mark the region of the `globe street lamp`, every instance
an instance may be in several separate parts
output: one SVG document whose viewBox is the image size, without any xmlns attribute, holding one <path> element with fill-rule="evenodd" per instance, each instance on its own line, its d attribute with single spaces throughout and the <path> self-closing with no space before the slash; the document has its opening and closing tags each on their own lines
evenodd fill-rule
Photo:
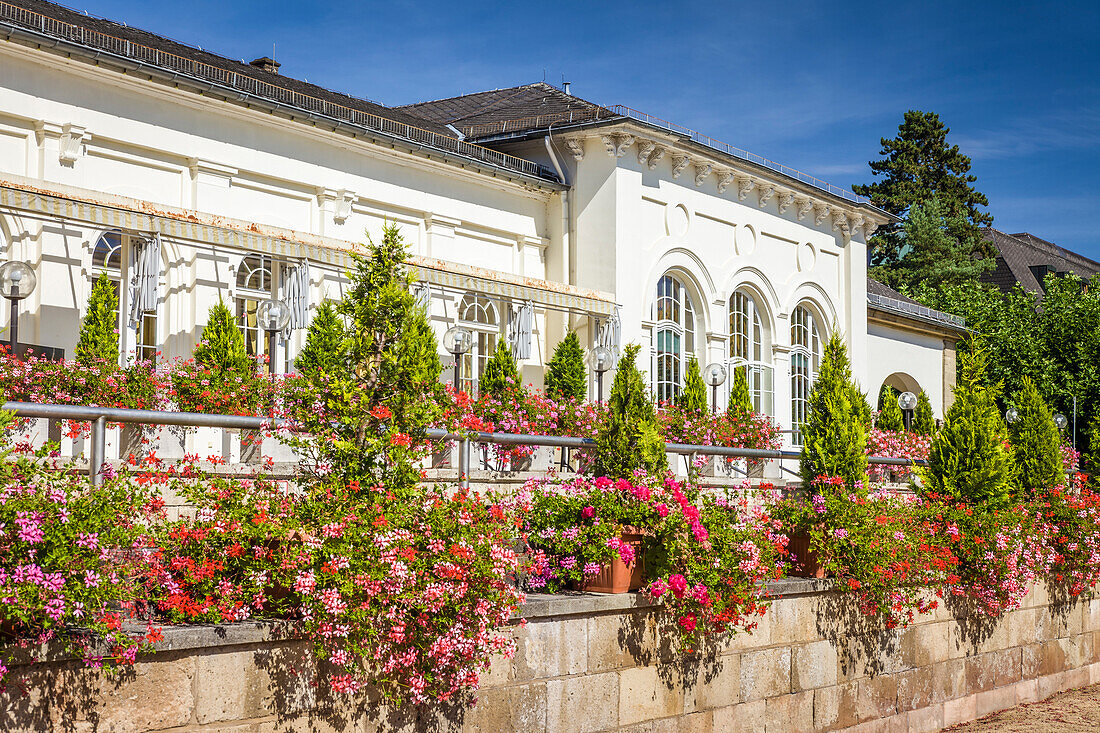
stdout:
<svg viewBox="0 0 1100 733">
<path fill-rule="evenodd" d="M 913 392 L 906 391 L 898 395 L 898 404 L 904 414 L 906 430 L 910 430 L 911 416 L 911 411 L 916 407 L 918 400 L 917 396 Z"/>
<path fill-rule="evenodd" d="M 1054 413 L 1053 418 L 1054 422 L 1057 428 L 1061 431 L 1067 427 L 1068 423 L 1066 416 L 1061 413 Z"/>
<path fill-rule="evenodd" d="M 597 376 L 597 402 L 602 404 L 603 398 L 603 391 L 602 382 L 604 373 L 611 369 L 613 359 L 613 355 L 609 348 L 597 344 L 592 350 L 590 357 L 590 363 Z"/>
<path fill-rule="evenodd" d="M 1010 424 L 1014 423 L 1018 420 L 1019 416 L 1018 410 L 1014 407 L 1009 407 L 1006 411 L 1005 416 L 1006 422 Z"/>
<path fill-rule="evenodd" d="M 721 363 L 712 363 L 707 365 L 704 371 L 704 380 L 712 387 L 712 413 L 717 412 L 717 391 L 719 386 L 726 380 L 727 374 L 726 368 Z"/>
<path fill-rule="evenodd" d="M 276 365 L 275 355 L 276 333 L 284 329 L 290 320 L 290 308 L 284 301 L 276 299 L 271 299 L 260 303 L 257 308 L 257 320 L 260 327 L 266 332 L 267 340 L 267 350 L 269 358 L 269 369 L 271 374 L 275 375 Z"/>
<path fill-rule="evenodd" d="M 10 349 L 13 357 L 17 357 L 18 335 L 18 302 L 27 297 L 34 291 L 37 281 L 33 268 L 24 262 L 16 261 L 9 261 L 0 267 L 0 294 L 9 299 L 10 303 Z"/>
<path fill-rule="evenodd" d="M 460 326 L 451 326 L 445 333 L 443 339 L 444 348 L 455 357 L 454 376 L 455 391 L 461 391 L 461 374 L 462 357 L 470 348 L 472 344 L 472 335 L 470 331 Z"/>
</svg>

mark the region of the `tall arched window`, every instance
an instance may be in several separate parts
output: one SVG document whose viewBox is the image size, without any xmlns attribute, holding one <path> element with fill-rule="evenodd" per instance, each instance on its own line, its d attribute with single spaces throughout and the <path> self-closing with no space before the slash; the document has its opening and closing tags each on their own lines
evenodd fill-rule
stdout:
<svg viewBox="0 0 1100 733">
<path fill-rule="evenodd" d="M 656 305 L 656 393 L 659 401 L 671 401 L 680 393 L 688 360 L 695 352 L 695 315 L 691 296 L 681 281 L 671 274 L 666 274 L 658 281 Z"/>
<path fill-rule="evenodd" d="M 265 333 L 258 324 L 257 312 L 259 304 L 263 301 L 271 299 L 273 290 L 273 266 L 271 258 L 265 255 L 246 255 L 237 270 L 235 295 L 236 305 L 236 316 L 244 337 L 247 353 L 253 356 L 260 356 L 267 352 L 267 341 Z"/>
<path fill-rule="evenodd" d="M 733 370 L 741 367 L 745 369 L 754 410 L 761 414 L 773 414 L 773 372 L 768 354 L 769 334 L 756 301 L 751 294 L 738 290 L 729 299 L 730 341 L 729 353 L 730 367 L 730 383 L 732 387 Z"/>
<path fill-rule="evenodd" d="M 817 323 L 811 311 L 801 304 L 793 310 L 791 317 L 791 349 L 790 356 L 792 444 L 802 445 L 802 429 L 807 419 L 810 390 L 817 376 L 821 357 L 821 342 Z"/>
<path fill-rule="evenodd" d="M 500 332 L 500 321 L 496 307 L 488 297 L 473 293 L 467 293 L 461 301 L 458 312 L 462 325 L 471 331 L 473 337 L 470 350 L 463 355 L 463 376 L 461 388 L 472 396 L 476 394 L 477 386 L 486 364 L 496 348 Z"/>
<path fill-rule="evenodd" d="M 111 230 L 101 235 L 93 246 L 91 275 L 93 284 L 101 274 L 106 274 L 114 288 L 116 299 L 115 320 L 118 333 L 124 337 L 119 341 L 123 358 L 132 353 L 140 360 L 155 361 L 158 350 L 157 333 L 157 312 L 151 311 L 143 312 L 135 329 L 130 327 L 128 316 L 129 310 L 129 300 L 133 295 L 129 286 L 136 275 L 133 264 L 134 249 L 142 240 L 119 230 Z"/>
</svg>

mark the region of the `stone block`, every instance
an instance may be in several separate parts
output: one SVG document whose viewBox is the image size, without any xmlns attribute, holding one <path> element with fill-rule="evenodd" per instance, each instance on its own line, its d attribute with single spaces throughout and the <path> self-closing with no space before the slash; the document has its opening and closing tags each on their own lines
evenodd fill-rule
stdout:
<svg viewBox="0 0 1100 733">
<path fill-rule="evenodd" d="M 679 681 L 671 678 L 663 678 L 656 666 L 626 669 L 619 673 L 619 725 L 625 725 L 682 714 L 684 707 L 684 693 Z"/>
<path fill-rule="evenodd" d="M 1068 645 L 1065 640 L 1058 639 L 1044 642 L 1043 643 L 1040 650 L 1040 656 L 1039 675 L 1049 675 L 1062 672 L 1067 668 L 1067 659 L 1066 648 Z"/>
<path fill-rule="evenodd" d="M 1009 685 L 982 692 L 977 694 L 975 704 L 976 716 L 980 718 L 1015 706 L 1015 685 Z"/>
<path fill-rule="evenodd" d="M 253 663 L 251 651 L 203 654 L 196 657 L 196 665 L 194 689 L 196 722 L 203 724 L 231 720 L 239 720 L 251 716 L 246 714 L 249 697 L 256 697 L 249 691 L 250 683 L 256 678 L 252 672 Z"/>
<path fill-rule="evenodd" d="M 770 617 L 770 644 L 780 644 L 813 641 L 819 638 L 814 607 L 815 603 L 812 597 L 777 598 L 765 614 Z"/>
<path fill-rule="evenodd" d="M 750 632 L 740 632 L 728 635 L 721 640 L 720 654 L 734 653 L 739 651 L 756 649 L 771 644 L 771 614 L 770 610 L 762 616 L 756 616 L 757 627 Z"/>
<path fill-rule="evenodd" d="M 1015 693 L 1015 700 L 1017 705 L 1027 703 L 1034 702 L 1039 699 L 1038 692 L 1038 682 L 1034 679 L 1022 680 L 1014 685 Z"/>
<path fill-rule="evenodd" d="M 1021 677 L 1024 679 L 1034 679 L 1040 676 L 1040 671 L 1042 664 L 1042 643 L 1024 645 L 1021 649 Z"/>
<path fill-rule="evenodd" d="M 795 647 L 793 651 L 792 678 L 792 690 L 796 692 L 833 685 L 837 684 L 838 664 L 838 654 L 832 643 L 828 641 L 819 641 Z"/>
<path fill-rule="evenodd" d="M 546 733 L 595 733 L 615 729 L 619 723 L 619 673 L 610 672 L 550 681 L 546 682 Z"/>
<path fill-rule="evenodd" d="M 991 654 L 992 658 L 991 662 L 993 670 L 995 688 L 1013 684 L 1021 679 L 1021 668 L 1022 652 L 1018 647 L 998 651 Z"/>
<path fill-rule="evenodd" d="M 944 726 L 943 720 L 944 714 L 942 702 L 925 707 L 909 711 L 907 718 L 909 733 L 933 733 L 941 730 Z"/>
<path fill-rule="evenodd" d="M 995 666 L 994 661 L 995 653 L 987 653 L 966 658 L 966 679 L 968 692 L 973 693 L 989 690 L 995 686 Z"/>
<path fill-rule="evenodd" d="M 70 669 L 59 674 L 56 684 L 58 690 L 74 700 L 84 700 L 76 714 L 78 721 L 94 721 L 97 730 L 156 730 L 186 725 L 191 722 L 194 705 L 193 684 L 195 673 L 195 657 L 180 653 L 169 653 L 156 656 L 151 661 L 139 662 L 132 667 L 132 675 L 125 673 L 114 680 L 100 672 L 85 668 Z"/>
<path fill-rule="evenodd" d="M 738 655 L 719 656 L 713 663 L 701 664 L 689 684 L 685 684 L 684 695 L 684 712 L 703 711 L 737 705 L 740 701 L 740 659 Z"/>
<path fill-rule="evenodd" d="M 1065 689 L 1077 689 L 1089 685 L 1089 670 L 1085 668 L 1078 668 L 1066 672 Z"/>
<path fill-rule="evenodd" d="M 743 653 L 740 658 L 740 698 L 742 702 L 788 694 L 791 690 L 791 650 L 787 646 Z"/>
<path fill-rule="evenodd" d="M 859 721 L 856 711 L 857 682 L 845 682 L 831 687 L 821 688 L 814 691 L 814 719 L 816 729 L 824 731 L 847 728 L 855 725 Z"/>
<path fill-rule="evenodd" d="M 856 711 L 858 717 L 862 721 L 874 718 L 885 718 L 897 714 L 897 680 L 892 676 L 865 677 L 857 681 Z"/>
<path fill-rule="evenodd" d="M 942 702 L 963 697 L 969 693 L 967 687 L 967 672 L 965 659 L 952 659 L 933 666 L 932 676 L 933 680 L 932 695 L 933 702 Z"/>
<path fill-rule="evenodd" d="M 903 633 L 901 641 L 902 658 L 905 666 L 911 668 L 927 666 L 952 658 L 952 651 L 953 641 L 951 637 L 951 625 L 947 622 L 942 623 L 920 624 L 912 626 Z"/>
<path fill-rule="evenodd" d="M 653 613 L 633 613 L 632 614 L 598 615 L 587 618 L 587 671 L 597 672 L 655 663 L 657 658 L 657 643 Z"/>
<path fill-rule="evenodd" d="M 766 699 L 765 716 L 765 733 L 811 733 L 814 728 L 814 690 L 770 698 Z"/>
<path fill-rule="evenodd" d="M 521 731 L 542 731 L 546 729 L 547 709 L 547 686 L 544 682 L 531 684 L 489 689 L 479 691 L 477 705 L 465 711 L 462 729 L 464 733 L 495 733 L 502 730 Z"/>
<path fill-rule="evenodd" d="M 976 719 L 976 701 L 977 695 L 967 695 L 967 696 L 944 702 L 943 719 L 944 726 L 948 727 Z"/>
<path fill-rule="evenodd" d="M 306 712 L 316 707 L 317 679 L 318 674 L 317 665 L 311 646 L 308 642 L 303 641 L 255 650 L 249 664 L 245 664 L 245 671 L 248 676 L 245 699 L 246 717 L 262 717 L 273 713 L 280 716 L 294 715 Z"/>
<path fill-rule="evenodd" d="M 1038 699 L 1044 700 L 1053 695 L 1068 688 L 1065 687 L 1066 676 L 1064 672 L 1052 674 L 1039 677 L 1037 681 L 1038 687 Z"/>
<path fill-rule="evenodd" d="M 529 622 L 520 641 L 521 653 L 517 653 L 517 674 L 520 679 L 549 678 L 584 673 L 586 669 L 588 651 L 587 640 L 587 618 L 574 619 L 556 619 L 551 621 Z"/>
<path fill-rule="evenodd" d="M 901 712 L 923 708 L 933 703 L 933 667 L 930 665 L 902 672 L 896 675 L 897 683 L 897 710 Z"/>
<path fill-rule="evenodd" d="M 755 701 L 717 709 L 712 711 L 713 733 L 759 733 L 765 730 L 766 720 L 766 701 L 761 699 Z"/>
<path fill-rule="evenodd" d="M 1075 604 L 1061 604 L 1056 606 L 1049 606 L 1051 620 L 1052 634 L 1054 638 L 1075 636 L 1083 632 L 1082 610 Z"/>
</svg>

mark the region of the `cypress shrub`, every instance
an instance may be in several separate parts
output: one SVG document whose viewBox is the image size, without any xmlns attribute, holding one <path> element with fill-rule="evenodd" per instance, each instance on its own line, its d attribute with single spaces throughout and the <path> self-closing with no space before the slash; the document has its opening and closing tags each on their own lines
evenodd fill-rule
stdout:
<svg viewBox="0 0 1100 733">
<path fill-rule="evenodd" d="M 510 349 L 503 339 L 498 339 L 496 350 L 493 355 L 487 362 L 479 380 L 479 394 L 500 396 L 513 387 L 518 386 L 520 382 L 515 361 L 512 356 Z"/>
<path fill-rule="evenodd" d="M 918 401 L 914 419 L 911 426 L 912 431 L 920 435 L 930 436 L 935 432 L 935 420 L 933 415 L 931 405 L 927 393 L 922 390 L 918 395 Z"/>
<path fill-rule="evenodd" d="M 754 411 L 747 376 L 747 366 L 741 365 L 734 368 L 733 380 L 727 408 L 727 412 L 734 413 L 750 413 Z"/>
<path fill-rule="evenodd" d="M 1089 474 L 1089 483 L 1095 488 L 1100 488 L 1100 413 L 1097 413 L 1089 422 L 1085 432 L 1088 443 L 1081 456 L 1081 470 Z"/>
<path fill-rule="evenodd" d="M 853 382 L 851 400 L 860 422 L 864 427 L 867 432 L 873 427 L 873 417 L 874 413 L 869 402 L 867 394 L 860 389 Z"/>
<path fill-rule="evenodd" d="M 691 355 L 685 377 L 684 387 L 675 400 L 676 404 L 684 410 L 690 412 L 705 412 L 707 408 L 707 386 L 702 378 L 698 360 Z"/>
<path fill-rule="evenodd" d="M 317 376 L 328 373 L 332 373 L 342 365 L 342 350 L 346 332 L 343 324 L 330 303 L 325 302 L 317 309 L 308 331 L 305 345 L 295 360 L 295 366 L 300 375 Z"/>
<path fill-rule="evenodd" d="M 545 379 L 545 392 L 550 399 L 581 401 L 587 396 L 587 369 L 585 364 L 584 353 L 575 332 L 571 332 L 557 346 L 549 362 Z"/>
<path fill-rule="evenodd" d="M 879 394 L 879 406 L 880 410 L 876 424 L 877 429 L 899 432 L 904 430 L 904 417 L 897 400 L 897 396 L 892 388 L 884 384 Z"/>
<path fill-rule="evenodd" d="M 960 352 L 959 379 L 954 391 L 954 402 L 945 417 L 943 425 L 932 440 L 925 484 L 926 491 L 977 506 L 992 508 L 1002 507 L 1010 504 L 1016 471 L 1011 449 L 1006 446 L 1007 429 L 996 403 L 998 387 L 986 384 L 987 356 L 984 347 L 975 339 L 966 352 Z"/>
<path fill-rule="evenodd" d="M 600 426 L 596 438 L 596 454 L 592 466 L 593 475 L 614 478 L 631 478 L 636 470 L 641 469 L 651 474 L 662 473 L 667 470 L 667 460 L 654 405 L 645 387 L 642 376 L 634 362 L 640 346 L 633 344 L 627 346 L 617 368 L 607 404 L 607 417 Z"/>
<path fill-rule="evenodd" d="M 1054 423 L 1052 413 L 1042 398 L 1036 386 L 1028 376 L 1021 378 L 1021 390 L 1015 394 L 1015 404 L 1018 414 L 1016 421 L 1008 425 L 1009 438 L 1012 445 L 1021 488 L 1030 494 L 1035 490 L 1047 489 L 1064 483 L 1064 471 L 1060 448 L 1061 444 L 1059 431 Z"/>
<path fill-rule="evenodd" d="M 800 467 L 803 486 L 809 486 L 818 475 L 840 476 L 851 489 L 858 484 L 865 486 L 867 481 L 866 430 L 860 417 L 860 409 L 851 402 L 856 389 L 852 381 L 846 347 L 839 334 L 834 332 L 825 348 L 818 378 L 811 391 L 807 421 L 802 430 L 803 444 Z"/>
<path fill-rule="evenodd" d="M 254 372 L 254 363 L 247 353 L 242 333 L 229 309 L 223 302 L 220 301 L 209 310 L 208 322 L 204 328 L 199 343 L 194 349 L 193 356 L 198 365 L 215 372 Z"/>
<path fill-rule="evenodd" d="M 104 272 L 96 279 L 89 299 L 88 310 L 82 322 L 77 346 L 75 352 L 76 360 L 82 364 L 90 366 L 100 361 L 117 366 L 120 357 L 117 323 L 118 297 L 112 282 Z"/>
</svg>

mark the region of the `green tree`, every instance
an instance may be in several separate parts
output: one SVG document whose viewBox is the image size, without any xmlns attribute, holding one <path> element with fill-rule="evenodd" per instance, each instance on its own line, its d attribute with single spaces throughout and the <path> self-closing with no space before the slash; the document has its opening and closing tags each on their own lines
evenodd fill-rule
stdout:
<svg viewBox="0 0 1100 733">
<path fill-rule="evenodd" d="M 956 145 L 947 145 L 948 129 L 936 113 L 909 110 L 905 114 L 895 139 L 881 138 L 881 159 L 869 163 L 873 175 L 882 179 L 869 184 L 852 186 L 856 193 L 869 197 L 874 204 L 901 218 L 909 217 L 911 207 L 937 199 L 942 209 L 942 216 L 954 222 L 955 217 L 963 217 L 958 226 L 953 223 L 949 233 L 956 238 L 959 250 L 990 254 L 980 238 L 980 227 L 992 225 L 992 216 L 978 207 L 988 207 L 988 198 L 973 187 L 977 179 L 970 173 L 971 161 Z M 894 267 L 906 258 L 912 247 L 921 247 L 921 241 L 907 240 L 900 224 L 891 223 L 882 227 L 869 243 L 872 266 Z"/>
<path fill-rule="evenodd" d="M 485 367 L 479 379 L 479 395 L 502 395 L 509 389 L 519 386 L 520 382 L 515 361 L 512 356 L 510 349 L 503 339 L 498 339 L 496 349 L 491 358 L 487 360 Z"/>
<path fill-rule="evenodd" d="M 930 402 L 926 392 L 922 390 L 918 395 L 918 401 L 914 419 L 911 426 L 914 433 L 921 435 L 929 436 L 933 434 L 935 430 L 935 422 Z"/>
<path fill-rule="evenodd" d="M 996 402 L 998 385 L 987 383 L 987 352 L 976 338 L 966 352 L 960 355 L 960 376 L 954 392 L 954 402 L 945 417 L 943 425 L 932 440 L 928 468 L 924 473 L 924 488 L 926 492 L 955 499 L 971 505 L 992 508 L 1004 507 L 1010 503 L 1016 478 L 1014 459 L 1005 441 L 1007 430 Z"/>
<path fill-rule="evenodd" d="M 1100 489 L 1100 413 L 1091 419 L 1085 432 L 1087 443 L 1086 449 L 1082 452 L 1080 469 L 1089 475 L 1089 483 L 1095 489 Z"/>
<path fill-rule="evenodd" d="M 707 408 L 707 387 L 702 378 L 698 361 L 695 357 L 691 355 L 685 375 L 684 387 L 681 392 L 677 395 L 675 400 L 676 404 L 686 411 L 693 412 L 705 412 Z"/>
<path fill-rule="evenodd" d="M 221 300 L 209 310 L 207 323 L 193 352 L 196 363 L 214 372 L 234 373 L 254 372 L 254 363 L 247 353 L 242 333 L 228 307 Z"/>
<path fill-rule="evenodd" d="M 852 383 L 852 391 L 851 400 L 860 422 L 864 426 L 865 430 L 870 431 L 873 426 L 873 418 L 874 412 L 871 407 L 867 394 L 860 389 L 857 384 Z"/>
<path fill-rule="evenodd" d="M 728 402 L 727 412 L 744 414 L 753 412 L 753 405 L 747 377 L 747 367 L 742 364 L 734 368 L 733 380 Z"/>
<path fill-rule="evenodd" d="M 850 364 L 845 344 L 838 333 L 834 332 L 824 350 L 820 371 L 809 398 L 808 419 L 801 432 L 803 443 L 800 466 L 803 485 L 808 487 L 818 475 L 836 476 L 844 479 L 849 488 L 854 488 L 858 482 L 865 486 L 867 481 L 866 430 L 860 416 L 860 409 L 852 403 L 857 390 L 852 380 Z"/>
<path fill-rule="evenodd" d="M 1029 494 L 1037 489 L 1045 489 L 1060 485 L 1064 480 L 1060 433 L 1053 420 L 1052 414 L 1032 380 L 1025 376 L 1021 390 L 1015 394 L 1016 420 L 1008 425 L 1009 438 L 1013 447 L 1020 486 Z"/>
<path fill-rule="evenodd" d="M 904 430 L 904 416 L 897 400 L 897 393 L 889 386 L 884 384 L 881 389 L 878 402 L 880 411 L 877 418 L 876 427 L 882 430 L 888 430 L 898 432 Z"/>
<path fill-rule="evenodd" d="M 316 375 L 334 372 L 343 365 L 343 345 L 346 330 L 331 303 L 325 302 L 320 305 L 316 311 L 308 331 L 305 345 L 295 360 L 295 366 L 298 372 L 304 375 Z"/>
<path fill-rule="evenodd" d="M 667 470 L 667 459 L 654 405 L 647 392 L 642 376 L 634 362 L 640 347 L 636 343 L 627 346 L 619 362 L 607 404 L 607 417 L 600 426 L 596 438 L 596 454 L 592 466 L 593 475 L 614 478 L 631 478 L 636 470 L 641 469 L 651 474 L 661 473 Z"/>
<path fill-rule="evenodd" d="M 104 272 L 96 279 L 88 304 L 88 310 L 82 322 L 77 346 L 75 352 L 76 360 L 85 365 L 91 365 L 101 360 L 108 364 L 117 365 L 119 360 L 119 339 L 117 330 L 118 300 L 114 284 Z"/>
<path fill-rule="evenodd" d="M 557 346 L 548 364 L 545 380 L 545 394 L 552 399 L 583 401 L 587 394 L 587 386 L 588 372 L 585 364 L 584 353 L 575 332 L 570 332 Z"/>
</svg>

